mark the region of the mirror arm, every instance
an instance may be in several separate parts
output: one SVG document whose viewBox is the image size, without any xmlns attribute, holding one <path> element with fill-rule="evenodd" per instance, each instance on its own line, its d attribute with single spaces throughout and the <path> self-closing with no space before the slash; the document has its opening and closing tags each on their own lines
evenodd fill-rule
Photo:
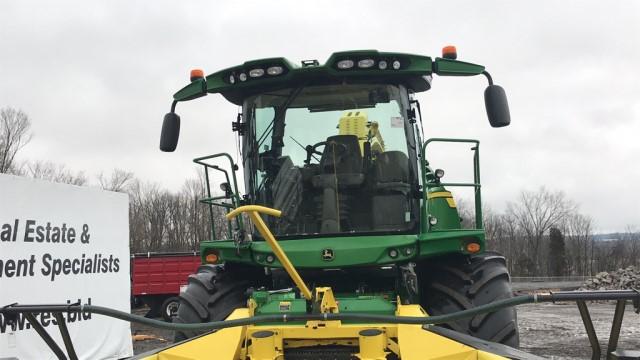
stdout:
<svg viewBox="0 0 640 360">
<path fill-rule="evenodd" d="M 178 102 L 179 101 L 175 100 L 172 103 L 171 107 L 171 111 L 169 112 L 174 113 L 175 113 L 175 109 Z"/>
<path fill-rule="evenodd" d="M 493 85 L 493 80 L 490 74 L 485 70 L 482 73 L 487 79 L 489 83 L 489 85 Z"/>
</svg>

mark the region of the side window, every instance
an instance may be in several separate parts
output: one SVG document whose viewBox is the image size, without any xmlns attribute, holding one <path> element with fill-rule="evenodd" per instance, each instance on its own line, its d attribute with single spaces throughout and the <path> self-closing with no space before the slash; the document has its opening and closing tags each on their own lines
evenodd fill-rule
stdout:
<svg viewBox="0 0 640 360">
<path fill-rule="evenodd" d="M 271 136 L 273 128 L 273 120 L 275 115 L 275 111 L 273 107 L 268 107 L 264 108 L 259 108 L 254 110 L 255 122 L 255 141 L 254 145 L 257 151 L 255 155 L 257 161 L 259 153 L 269 150 L 271 146 Z M 256 186 L 259 186 L 262 182 L 265 175 L 264 172 L 258 170 L 256 173 Z M 259 164 L 255 164 L 259 167 Z"/>
</svg>

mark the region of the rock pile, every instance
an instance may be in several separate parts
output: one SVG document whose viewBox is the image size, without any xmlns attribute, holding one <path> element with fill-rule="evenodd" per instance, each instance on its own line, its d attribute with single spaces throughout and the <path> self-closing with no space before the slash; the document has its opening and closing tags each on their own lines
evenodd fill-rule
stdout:
<svg viewBox="0 0 640 360">
<path fill-rule="evenodd" d="M 588 280 L 579 290 L 604 290 L 627 289 L 640 289 L 640 269 L 633 266 L 630 266 L 626 268 L 611 272 L 601 272 L 596 274 L 594 278 Z"/>
</svg>

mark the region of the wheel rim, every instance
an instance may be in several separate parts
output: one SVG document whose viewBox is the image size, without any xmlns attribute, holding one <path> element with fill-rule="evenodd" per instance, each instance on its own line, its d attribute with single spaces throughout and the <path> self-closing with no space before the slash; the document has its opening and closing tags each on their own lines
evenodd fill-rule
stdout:
<svg viewBox="0 0 640 360">
<path fill-rule="evenodd" d="M 174 317 L 177 315 L 179 304 L 177 301 L 173 301 L 168 304 L 166 308 L 166 314 L 169 318 Z"/>
</svg>

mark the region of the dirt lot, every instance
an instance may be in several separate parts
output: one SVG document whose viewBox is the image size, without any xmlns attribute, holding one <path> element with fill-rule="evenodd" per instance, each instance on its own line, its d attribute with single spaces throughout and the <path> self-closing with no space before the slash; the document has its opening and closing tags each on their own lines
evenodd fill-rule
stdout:
<svg viewBox="0 0 640 360">
<path fill-rule="evenodd" d="M 586 334 L 579 313 L 575 304 L 537 304 L 535 305 L 525 305 L 518 307 L 518 314 L 521 343 L 521 349 L 545 357 L 553 359 L 589 359 L 591 352 Z M 623 323 L 620 339 L 619 348 L 628 349 L 640 349 L 640 315 L 634 313 L 632 305 L 628 304 Z M 134 350 L 136 354 L 168 345 L 172 339 L 172 331 L 158 330 L 136 324 L 132 325 L 132 334 L 152 335 L 158 338 L 141 341 L 134 341 Z M 610 326 L 614 311 L 614 304 L 598 304 L 590 303 L 589 308 L 601 345 L 605 348 L 609 336 Z M 135 310 L 135 314 L 145 314 L 144 309 Z"/>
<path fill-rule="evenodd" d="M 591 352 L 588 339 L 576 305 L 572 304 L 537 304 L 519 306 L 518 311 L 521 345 L 522 350 L 553 359 L 590 359 Z M 631 350 L 640 349 L 640 315 L 634 313 L 632 304 L 627 304 L 620 337 L 619 348 Z M 604 350 L 608 341 L 615 304 L 598 304 L 590 303 L 588 305 L 597 335 Z"/>
</svg>

